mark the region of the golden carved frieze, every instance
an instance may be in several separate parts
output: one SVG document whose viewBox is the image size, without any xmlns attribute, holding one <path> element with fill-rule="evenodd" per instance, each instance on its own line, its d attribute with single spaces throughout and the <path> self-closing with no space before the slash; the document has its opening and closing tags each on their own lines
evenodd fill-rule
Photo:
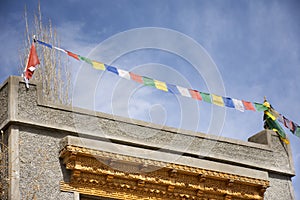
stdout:
<svg viewBox="0 0 300 200">
<path fill-rule="evenodd" d="M 238 199 L 263 199 L 264 191 L 270 185 L 267 180 L 258 179 L 193 167 L 141 158 L 100 151 L 74 146 L 66 146 L 60 153 L 60 157 L 68 170 L 72 171 L 69 183 L 61 182 L 61 189 L 65 191 L 76 191 L 85 194 L 121 199 L 153 199 L 155 200 L 162 199 L 223 199 L 231 200 Z"/>
</svg>

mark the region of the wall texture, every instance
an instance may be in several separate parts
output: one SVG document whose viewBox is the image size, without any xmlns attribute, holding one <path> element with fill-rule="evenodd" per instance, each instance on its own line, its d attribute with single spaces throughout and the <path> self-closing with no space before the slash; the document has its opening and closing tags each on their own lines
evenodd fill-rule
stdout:
<svg viewBox="0 0 300 200">
<path fill-rule="evenodd" d="M 0 124 L 2 124 L 7 118 L 8 120 L 8 88 L 7 84 L 4 84 L 0 89 L 0 103 L 1 107 L 0 112 Z"/>
<path fill-rule="evenodd" d="M 289 200 L 294 199 L 291 178 L 294 174 L 294 168 L 289 147 L 282 143 L 276 134 L 271 131 L 264 131 L 250 138 L 248 142 L 197 133 L 191 131 L 181 130 L 169 127 L 163 127 L 136 120 L 127 119 L 87 110 L 60 105 L 55 105 L 44 100 L 39 85 L 31 84 L 28 91 L 20 78 L 11 76 L 0 88 L 0 101 L 1 105 L 0 114 L 0 129 L 7 130 L 13 125 L 18 134 L 11 132 L 11 143 L 18 141 L 16 152 L 11 150 L 9 156 L 18 156 L 18 162 L 16 166 L 16 173 L 12 172 L 17 177 L 12 187 L 12 191 L 16 190 L 19 195 L 18 199 L 32 199 L 35 195 L 35 199 L 74 199 L 73 193 L 61 192 L 59 186 L 59 182 L 68 177 L 68 173 L 59 159 L 59 143 L 67 134 L 83 138 L 91 138 L 113 144 L 120 144 L 145 149 L 165 152 L 169 152 L 180 157 L 212 161 L 256 170 L 268 173 L 270 185 L 265 194 L 265 199 L 279 200 Z M 124 154 L 130 153 L 124 150 Z"/>
<path fill-rule="evenodd" d="M 44 130 L 39 128 L 22 126 L 19 130 L 20 172 L 20 184 L 19 182 L 21 199 L 48 199 L 73 200 L 73 193 L 60 192 L 59 185 L 63 178 L 67 176 L 66 172 L 58 157 L 59 151 L 59 141 L 65 134 L 50 130 Z"/>
</svg>

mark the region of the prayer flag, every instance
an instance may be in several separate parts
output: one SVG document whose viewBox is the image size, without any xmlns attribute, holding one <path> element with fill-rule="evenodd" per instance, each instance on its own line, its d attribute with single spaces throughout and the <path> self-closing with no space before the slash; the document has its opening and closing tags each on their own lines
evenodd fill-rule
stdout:
<svg viewBox="0 0 300 200">
<path fill-rule="evenodd" d="M 92 65 L 95 69 L 99 70 L 103 70 L 104 71 L 106 69 L 104 64 L 96 61 L 92 61 Z"/>
<path fill-rule="evenodd" d="M 129 72 L 131 79 L 139 83 L 143 83 L 142 77 L 139 75 L 135 74 L 131 72 Z"/>
<path fill-rule="evenodd" d="M 290 130 L 292 132 L 296 131 L 295 130 L 295 128 L 293 122 L 289 120 L 283 116 L 284 124 L 284 126 Z"/>
<path fill-rule="evenodd" d="M 284 124 L 284 119 L 282 115 L 280 113 L 279 116 L 277 119 L 280 123 Z"/>
<path fill-rule="evenodd" d="M 39 64 L 40 64 L 40 62 L 37 55 L 36 49 L 34 44 L 34 42 L 31 46 L 28 59 L 27 65 L 24 71 L 24 78 L 26 85 L 27 88 L 29 88 L 28 81 L 31 79 L 36 68 L 35 66 Z"/>
<path fill-rule="evenodd" d="M 276 117 L 277 118 L 281 115 L 275 110 L 274 110 L 271 106 L 269 110 L 272 114 L 272 115 Z"/>
<path fill-rule="evenodd" d="M 63 52 L 66 53 L 67 53 L 65 50 L 58 47 L 56 47 L 54 46 L 53 48 Z"/>
<path fill-rule="evenodd" d="M 162 90 L 167 92 L 168 90 L 166 83 L 161 81 L 155 80 L 154 79 L 155 86 L 157 89 Z"/>
<path fill-rule="evenodd" d="M 52 45 L 46 43 L 38 40 L 36 40 L 38 43 L 43 45 L 47 47 L 52 49 Z"/>
<path fill-rule="evenodd" d="M 212 103 L 219 106 L 224 107 L 224 105 L 223 98 L 220 96 L 214 94 L 210 94 L 212 95 Z"/>
<path fill-rule="evenodd" d="M 268 111 L 263 112 L 270 118 L 274 121 L 277 120 L 275 119 L 277 118 Z"/>
<path fill-rule="evenodd" d="M 112 66 L 106 65 L 105 66 L 107 70 L 108 71 L 114 73 L 114 74 L 119 75 L 118 72 L 117 68 Z"/>
<path fill-rule="evenodd" d="M 167 85 L 168 91 L 171 93 L 176 94 L 180 94 L 180 93 L 175 85 L 166 83 Z"/>
<path fill-rule="evenodd" d="M 259 103 L 254 103 L 254 104 L 256 111 L 265 111 L 269 109 L 264 105 Z"/>
<path fill-rule="evenodd" d="M 92 61 L 88 58 L 78 55 L 79 59 L 86 62 L 87 63 L 91 65 L 92 65 Z"/>
<path fill-rule="evenodd" d="M 235 108 L 234 104 L 231 98 L 227 97 L 223 97 L 223 100 L 226 107 Z"/>
<path fill-rule="evenodd" d="M 191 97 L 191 96 L 188 89 L 180 86 L 176 86 L 181 95 L 187 97 Z"/>
<path fill-rule="evenodd" d="M 200 94 L 197 90 L 189 89 L 190 95 L 191 93 L 192 98 L 199 100 L 202 100 L 202 98 Z"/>
<path fill-rule="evenodd" d="M 78 55 L 75 54 L 71 52 L 66 50 L 67 54 L 72 57 L 78 60 L 79 60 L 79 59 Z"/>
<path fill-rule="evenodd" d="M 206 93 L 200 92 L 201 98 L 202 96 L 203 101 L 210 103 L 211 103 L 211 98 L 210 94 Z"/>
<path fill-rule="evenodd" d="M 300 138 L 300 126 L 296 124 L 294 125 L 296 125 L 296 129 L 294 133 L 294 134 Z"/>
<path fill-rule="evenodd" d="M 130 80 L 130 76 L 129 72 L 124 70 L 118 69 L 117 68 L 119 76 L 128 80 Z"/>
<path fill-rule="evenodd" d="M 268 115 L 265 122 L 266 122 L 267 128 L 270 129 L 274 131 L 280 136 L 281 140 L 287 144 L 289 144 L 289 142 L 286 137 L 286 135 L 284 131 L 277 121 L 272 118 Z M 266 113 L 269 111 L 264 112 Z"/>
<path fill-rule="evenodd" d="M 155 87 L 155 84 L 153 79 L 146 77 L 142 77 L 144 85 L 148 86 L 152 86 Z"/>
<path fill-rule="evenodd" d="M 235 108 L 235 109 L 240 110 L 238 111 L 244 112 L 245 109 L 242 101 L 241 100 L 233 99 L 232 100 L 234 104 Z"/>
<path fill-rule="evenodd" d="M 243 104 L 244 104 L 244 108 L 247 110 L 250 110 L 255 111 L 255 109 L 252 103 L 247 101 L 242 100 Z"/>
</svg>

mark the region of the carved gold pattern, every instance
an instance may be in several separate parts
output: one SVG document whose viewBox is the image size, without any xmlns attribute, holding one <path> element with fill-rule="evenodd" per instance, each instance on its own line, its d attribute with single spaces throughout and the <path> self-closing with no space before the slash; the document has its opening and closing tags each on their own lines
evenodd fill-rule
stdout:
<svg viewBox="0 0 300 200">
<path fill-rule="evenodd" d="M 60 157 L 68 170 L 72 170 L 70 183 L 61 182 L 61 189 L 64 191 L 76 191 L 83 194 L 130 200 L 143 199 L 161 200 L 166 199 L 210 199 L 234 200 L 243 199 L 263 199 L 264 193 L 269 184 L 267 180 L 258 179 L 193 167 L 170 163 L 117 154 L 109 152 L 98 151 L 81 147 L 73 146 L 66 146 L 60 153 Z M 157 169 L 152 171 L 147 169 Z"/>
</svg>

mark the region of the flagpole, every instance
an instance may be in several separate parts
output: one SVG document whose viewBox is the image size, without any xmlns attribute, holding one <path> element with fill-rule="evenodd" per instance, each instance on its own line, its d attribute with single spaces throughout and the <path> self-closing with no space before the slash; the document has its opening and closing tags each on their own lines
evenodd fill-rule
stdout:
<svg viewBox="0 0 300 200">
<path fill-rule="evenodd" d="M 26 76 L 25 74 L 29 63 L 29 59 L 31 51 L 31 47 L 28 55 L 26 64 L 23 71 L 22 75 L 21 75 L 24 79 L 26 86 L 27 90 L 29 87 L 29 80 Z M 37 42 L 36 35 L 33 35 L 32 40 L 33 38 L 33 45 Z"/>
<path fill-rule="evenodd" d="M 29 51 L 26 62 L 24 69 L 21 75 L 23 78 L 25 82 L 26 88 L 28 89 L 29 88 L 29 84 L 28 80 L 25 75 L 25 74 L 29 60 L 30 53 L 30 49 Z"/>
</svg>

